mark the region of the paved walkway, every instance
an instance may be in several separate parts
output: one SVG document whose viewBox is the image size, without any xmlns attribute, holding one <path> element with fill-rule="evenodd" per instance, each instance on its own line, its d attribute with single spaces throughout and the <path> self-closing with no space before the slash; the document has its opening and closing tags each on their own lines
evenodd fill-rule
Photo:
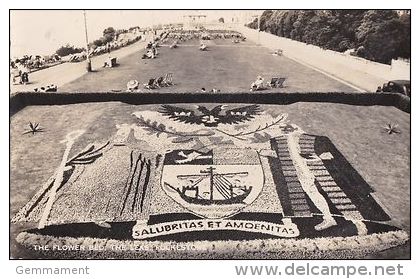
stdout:
<svg viewBox="0 0 420 279">
<path fill-rule="evenodd" d="M 30 83 L 25 85 L 20 84 L 16 85 L 11 84 L 11 94 L 18 92 L 31 91 L 35 88 L 53 84 L 57 85 L 59 89 L 63 85 L 75 80 L 85 74 L 87 64 L 85 60 L 81 62 L 73 63 L 65 63 L 41 70 L 29 74 L 29 79 Z M 141 40 L 133 44 L 111 52 L 111 56 L 117 57 L 117 60 L 124 57 L 141 50 L 144 48 L 148 40 L 147 37 L 145 41 Z M 102 55 L 91 57 L 92 65 L 92 69 L 94 70 L 102 67 L 105 60 L 108 56 L 108 54 L 102 54 Z"/>
<path fill-rule="evenodd" d="M 289 41 L 273 40 L 274 35 L 263 32 L 261 32 L 259 36 L 255 30 L 243 27 L 242 27 L 237 30 L 245 35 L 246 35 L 248 39 L 255 42 L 259 42 L 263 45 L 273 50 L 281 48 L 284 52 L 283 55 L 295 61 L 320 72 L 345 84 L 352 87 L 360 92 L 375 92 L 378 86 L 380 86 L 387 81 L 387 78 L 382 78 L 360 70 L 354 69 L 341 61 L 337 61 L 332 59 L 325 59 L 325 57 L 312 55 L 308 52 L 310 48 L 302 47 L 298 44 L 290 44 Z"/>
<path fill-rule="evenodd" d="M 283 54 L 291 59 L 304 65 L 320 72 L 330 77 L 340 81 L 345 84 L 355 89 L 360 92 L 375 92 L 377 87 L 388 81 L 384 78 L 380 78 L 361 71 L 355 70 L 349 67 L 345 67 L 341 64 L 334 61 L 324 60 L 321 68 L 319 64 L 314 66 L 314 63 L 303 61 L 300 56 L 295 54 L 292 52 L 287 52 Z M 330 70 L 334 68 L 334 71 Z"/>
</svg>

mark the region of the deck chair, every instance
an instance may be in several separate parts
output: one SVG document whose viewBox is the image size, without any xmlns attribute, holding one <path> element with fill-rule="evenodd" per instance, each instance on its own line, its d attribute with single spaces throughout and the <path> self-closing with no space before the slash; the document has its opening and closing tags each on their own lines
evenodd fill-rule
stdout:
<svg viewBox="0 0 420 279">
<path fill-rule="evenodd" d="M 156 88 L 160 88 L 160 87 L 164 86 L 163 81 L 164 81 L 164 77 L 160 76 L 162 77 L 160 77 L 154 80 L 153 86 Z"/>
<path fill-rule="evenodd" d="M 53 84 L 49 85 L 47 85 L 45 91 L 46 92 L 57 92 L 57 85 Z"/>
<path fill-rule="evenodd" d="M 167 86 L 173 85 L 173 73 L 167 73 L 164 78 L 163 83 L 166 87 Z"/>
<path fill-rule="evenodd" d="M 268 84 L 269 87 L 274 88 L 282 88 L 284 83 L 286 79 L 286 78 L 273 77 L 269 83 Z"/>
<path fill-rule="evenodd" d="M 149 79 L 148 83 L 142 85 L 144 85 L 144 88 L 149 89 L 155 89 L 156 87 L 154 86 L 155 80 L 156 79 L 153 78 Z"/>
</svg>

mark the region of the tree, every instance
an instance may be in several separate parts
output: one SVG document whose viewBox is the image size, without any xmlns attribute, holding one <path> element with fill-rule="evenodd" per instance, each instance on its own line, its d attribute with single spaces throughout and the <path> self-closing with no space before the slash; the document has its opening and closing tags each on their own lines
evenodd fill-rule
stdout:
<svg viewBox="0 0 420 279">
<path fill-rule="evenodd" d="M 104 38 L 105 37 L 101 37 L 101 38 L 94 40 L 93 43 L 96 47 L 102 46 L 106 44 L 106 42 Z"/>
<path fill-rule="evenodd" d="M 396 12 L 391 10 L 370 10 L 365 13 L 359 26 L 357 29 L 356 34 L 357 39 L 361 42 L 370 34 L 376 32 L 379 27 L 387 21 L 393 19 L 397 18 L 398 16 Z"/>
<path fill-rule="evenodd" d="M 260 17 L 260 30 L 265 31 L 267 28 L 266 23 L 271 17 L 273 13 L 273 11 L 269 10 L 267 10 L 263 12 Z"/>
<path fill-rule="evenodd" d="M 396 11 L 388 10 L 373 10 L 367 12 L 363 18 L 363 20 L 357 30 L 356 37 L 360 46 L 364 47 L 363 57 L 372 60 L 383 63 L 390 63 L 393 58 L 404 57 L 409 57 L 411 53 L 408 49 L 408 47 L 401 47 L 404 46 L 409 46 L 410 37 L 410 28 L 406 18 L 401 19 L 398 15 Z"/>
<path fill-rule="evenodd" d="M 68 43 L 64 46 L 61 46 L 58 50 L 57 48 L 56 54 L 62 57 L 65 56 L 76 53 L 78 53 L 82 52 L 86 49 L 82 48 L 78 48 Z"/>
<path fill-rule="evenodd" d="M 410 58 L 411 56 L 411 14 L 409 13 L 405 13 L 401 15 L 399 19 L 400 19 L 402 26 L 401 39 L 399 49 L 399 57 L 406 58 Z"/>
<path fill-rule="evenodd" d="M 224 23 L 225 22 L 223 17 L 220 17 L 218 20 L 219 23 Z"/>
<path fill-rule="evenodd" d="M 116 31 L 113 27 L 110 27 L 106 28 L 103 32 L 103 37 L 106 43 L 109 42 L 111 42 L 116 36 Z"/>
<path fill-rule="evenodd" d="M 247 26 L 250 28 L 255 29 L 259 28 L 258 27 L 258 21 L 259 20 L 255 19 L 253 21 L 246 25 Z"/>
<path fill-rule="evenodd" d="M 410 12 L 398 12 L 394 10 L 278 10 L 274 11 L 270 10 L 265 10 L 260 17 L 260 30 L 268 32 L 278 36 L 289 38 L 310 44 L 316 45 L 322 48 L 343 52 L 349 49 L 357 49 L 356 54 L 361 57 L 383 63 L 390 63 L 391 59 L 398 57 L 409 58 L 411 54 L 410 43 L 411 39 Z M 248 26 L 254 29 L 258 29 L 258 20 L 254 19 Z"/>
</svg>

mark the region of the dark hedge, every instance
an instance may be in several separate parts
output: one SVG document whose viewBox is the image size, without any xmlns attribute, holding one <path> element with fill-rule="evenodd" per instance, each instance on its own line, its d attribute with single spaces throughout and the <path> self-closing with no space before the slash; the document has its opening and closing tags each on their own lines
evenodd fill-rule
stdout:
<svg viewBox="0 0 420 279">
<path fill-rule="evenodd" d="M 78 93 L 46 93 L 20 92 L 10 97 L 9 108 L 10 116 L 27 106 L 32 105 L 62 105 L 93 102 L 106 102 L 117 101 L 135 105 L 150 104 L 198 103 L 242 103 L 275 104 L 285 105 L 300 102 L 319 102 L 366 106 L 380 105 L 381 106 L 393 106 L 407 113 L 411 113 L 411 105 L 410 98 L 400 94 L 386 93 L 358 93 L 324 92 L 290 93 L 219 93 L 215 94 L 209 93 L 136 93 L 100 92 Z"/>
</svg>

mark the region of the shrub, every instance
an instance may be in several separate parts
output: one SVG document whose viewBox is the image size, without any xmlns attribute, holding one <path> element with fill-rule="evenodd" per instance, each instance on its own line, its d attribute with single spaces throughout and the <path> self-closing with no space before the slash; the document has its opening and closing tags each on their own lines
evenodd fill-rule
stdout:
<svg viewBox="0 0 420 279">
<path fill-rule="evenodd" d="M 72 45 L 68 44 L 64 45 L 66 46 L 61 46 L 56 52 L 56 54 L 62 57 L 65 56 L 72 54 L 84 52 L 83 51 L 86 49 L 82 48 L 78 48 Z"/>
</svg>

